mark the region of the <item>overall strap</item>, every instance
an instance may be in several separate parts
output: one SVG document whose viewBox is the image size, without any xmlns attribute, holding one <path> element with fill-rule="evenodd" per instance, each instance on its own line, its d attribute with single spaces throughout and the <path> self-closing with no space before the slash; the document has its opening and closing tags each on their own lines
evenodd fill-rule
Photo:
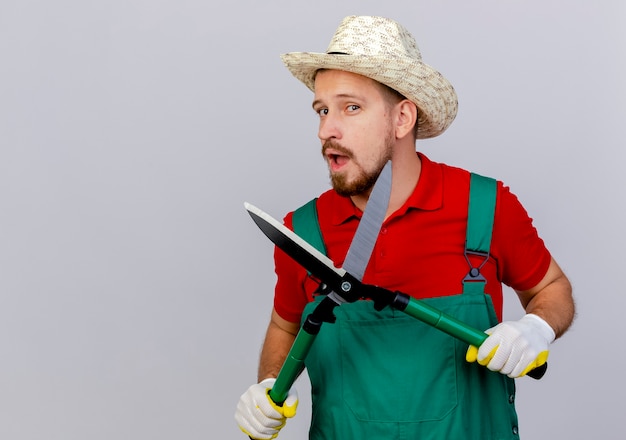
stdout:
<svg viewBox="0 0 626 440">
<path fill-rule="evenodd" d="M 292 219 L 293 223 L 293 229 L 296 234 L 302 238 L 319 251 L 326 255 L 326 250 L 320 229 L 316 206 L 317 198 L 314 198 L 304 205 L 294 211 Z"/>
<path fill-rule="evenodd" d="M 484 287 L 486 280 L 479 271 L 488 260 L 495 212 L 496 194 L 496 180 L 473 173 L 471 173 L 467 228 L 466 232 L 465 257 L 470 268 L 469 272 L 463 281 L 463 293 L 475 293 L 480 294 L 484 293 Z M 317 199 L 315 198 L 294 211 L 292 220 L 294 232 L 326 256 L 326 249 L 319 225 L 316 204 Z M 483 257 L 483 262 L 476 266 L 469 260 L 469 255 L 477 255 Z"/>
<path fill-rule="evenodd" d="M 497 181 L 471 172 L 467 228 L 466 233 L 465 256 L 470 268 L 468 275 L 463 279 L 463 293 L 483 293 L 486 280 L 479 270 L 488 261 L 495 213 Z M 473 265 L 468 255 L 477 255 L 483 257 L 483 261 L 477 266 Z"/>
</svg>

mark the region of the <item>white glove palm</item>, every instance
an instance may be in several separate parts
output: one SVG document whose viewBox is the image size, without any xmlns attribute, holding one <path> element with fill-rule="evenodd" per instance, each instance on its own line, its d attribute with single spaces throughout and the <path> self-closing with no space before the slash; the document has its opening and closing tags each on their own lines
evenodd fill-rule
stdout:
<svg viewBox="0 0 626 440">
<path fill-rule="evenodd" d="M 532 370 L 544 364 L 548 357 L 548 348 L 555 338 L 554 330 L 539 316 L 532 314 L 528 314 L 519 320 L 503 322 L 485 332 L 490 335 L 479 348 L 471 345 L 467 352 L 466 358 L 469 363 L 475 361 L 493 371 L 497 371 L 512 378 L 523 376 Z"/>
<path fill-rule="evenodd" d="M 235 418 L 241 430 L 253 439 L 263 440 L 276 438 L 280 430 L 286 423 L 286 419 L 295 416 L 298 400 L 297 391 L 292 387 L 288 394 L 287 398 L 281 407 L 275 404 L 269 396 L 269 392 L 274 385 L 275 379 L 271 378 L 250 386 L 246 392 L 241 396 L 236 408 Z"/>
</svg>

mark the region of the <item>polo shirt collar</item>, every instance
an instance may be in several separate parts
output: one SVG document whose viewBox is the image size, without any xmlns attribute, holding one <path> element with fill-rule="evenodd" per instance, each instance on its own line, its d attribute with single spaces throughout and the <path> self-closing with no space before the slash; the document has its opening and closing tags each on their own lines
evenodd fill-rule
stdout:
<svg viewBox="0 0 626 440">
<path fill-rule="evenodd" d="M 440 165 L 431 161 L 423 154 L 417 153 L 421 160 L 421 173 L 417 184 L 414 190 L 405 203 L 397 212 L 393 214 L 393 217 L 403 215 L 410 209 L 418 209 L 428 211 L 436 210 L 442 207 L 443 195 L 443 171 Z M 332 224 L 337 225 L 341 224 L 353 217 L 358 218 L 362 217 L 362 211 L 357 208 L 348 197 L 339 196 L 336 192 L 333 191 L 334 197 L 333 203 L 334 207 L 332 214 Z"/>
</svg>

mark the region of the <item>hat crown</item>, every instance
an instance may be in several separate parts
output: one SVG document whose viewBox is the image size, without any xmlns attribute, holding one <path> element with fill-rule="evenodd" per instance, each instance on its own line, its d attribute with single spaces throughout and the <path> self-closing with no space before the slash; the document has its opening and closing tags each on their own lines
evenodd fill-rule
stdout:
<svg viewBox="0 0 626 440">
<path fill-rule="evenodd" d="M 329 45 L 326 53 L 340 53 L 348 55 L 377 56 L 399 58 L 409 58 L 417 62 L 422 62 L 421 54 L 415 40 L 408 30 L 395 21 L 382 17 L 358 16 L 349 16 L 344 19 L 338 28 Z"/>
</svg>

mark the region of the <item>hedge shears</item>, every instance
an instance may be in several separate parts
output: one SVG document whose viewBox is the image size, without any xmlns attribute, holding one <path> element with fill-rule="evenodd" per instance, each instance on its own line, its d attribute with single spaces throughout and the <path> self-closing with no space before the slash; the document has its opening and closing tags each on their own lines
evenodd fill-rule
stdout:
<svg viewBox="0 0 626 440">
<path fill-rule="evenodd" d="M 330 259 L 281 223 L 265 212 L 251 204 L 245 202 L 245 208 L 262 232 L 278 247 L 298 263 L 321 283 L 318 291 L 325 296 L 306 318 L 299 331 L 269 394 L 270 398 L 279 406 L 283 404 L 292 385 L 304 368 L 304 361 L 323 323 L 335 323 L 334 308 L 349 303 L 364 299 L 372 300 L 375 310 L 379 311 L 387 307 L 391 307 L 407 314 L 470 345 L 478 347 L 490 336 L 482 331 L 470 326 L 426 303 L 399 291 L 391 291 L 381 287 L 365 284 L 361 282 L 381 227 L 386 215 L 391 189 L 391 162 L 387 162 L 374 186 L 344 261 L 343 267 L 337 268 Z M 529 372 L 528 376 L 538 379 L 544 375 L 548 364 L 544 364 Z"/>
</svg>

